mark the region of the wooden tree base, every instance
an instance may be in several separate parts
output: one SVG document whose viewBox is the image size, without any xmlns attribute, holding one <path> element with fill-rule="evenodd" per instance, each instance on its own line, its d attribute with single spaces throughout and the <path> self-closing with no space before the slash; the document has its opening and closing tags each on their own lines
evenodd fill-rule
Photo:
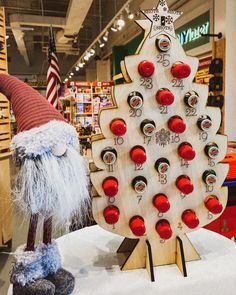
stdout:
<svg viewBox="0 0 236 295">
<path fill-rule="evenodd" d="M 175 239 L 161 243 L 153 243 L 153 241 L 142 239 L 131 239 L 125 238 L 117 251 L 119 253 L 129 253 L 128 257 L 124 263 L 121 267 L 122 270 L 128 270 L 142 268 L 146 268 L 149 274 L 151 281 L 155 281 L 154 272 L 154 266 L 166 265 L 175 263 L 178 267 L 182 273 L 185 278 L 187 275 L 186 265 L 185 262 L 188 261 L 198 260 L 201 259 L 199 255 L 190 241 L 186 235 L 185 235 L 179 236 Z"/>
</svg>

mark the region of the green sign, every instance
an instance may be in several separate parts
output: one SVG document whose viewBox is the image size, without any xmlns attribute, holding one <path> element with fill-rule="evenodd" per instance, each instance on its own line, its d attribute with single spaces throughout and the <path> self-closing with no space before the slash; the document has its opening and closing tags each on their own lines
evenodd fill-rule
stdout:
<svg viewBox="0 0 236 295">
<path fill-rule="evenodd" d="M 209 37 L 205 37 L 200 35 L 203 34 L 208 34 L 210 31 L 210 11 L 207 11 L 207 12 L 201 15 L 189 22 L 177 29 L 176 32 L 182 46 L 183 46 L 184 50 L 189 50 L 205 44 L 209 42 Z"/>
</svg>

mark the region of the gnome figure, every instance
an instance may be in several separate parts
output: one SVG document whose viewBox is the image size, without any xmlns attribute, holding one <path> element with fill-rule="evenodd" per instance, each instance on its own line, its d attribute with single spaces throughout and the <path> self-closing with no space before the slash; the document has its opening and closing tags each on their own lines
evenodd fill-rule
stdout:
<svg viewBox="0 0 236 295">
<path fill-rule="evenodd" d="M 58 225 L 66 224 L 75 213 L 80 217 L 81 224 L 86 216 L 90 200 L 88 191 L 87 170 L 86 162 L 79 153 L 79 144 L 76 130 L 71 125 L 67 124 L 61 114 L 41 95 L 29 86 L 14 77 L 4 74 L 0 74 L 0 90 L 10 101 L 16 118 L 17 126 L 17 134 L 13 137 L 11 145 L 13 152 L 14 158 L 19 165 L 19 172 L 16 178 L 16 183 L 14 191 L 14 198 L 25 214 L 31 214 L 27 243 L 16 250 L 10 279 L 13 286 L 13 295 L 24 295 L 35 294 L 40 295 L 71 294 L 74 287 L 74 278 L 72 274 L 62 268 L 60 256 L 56 242 L 51 240 L 52 230 L 52 221 Z M 43 243 L 35 245 L 36 230 L 39 216 L 44 219 L 43 232 Z"/>
</svg>

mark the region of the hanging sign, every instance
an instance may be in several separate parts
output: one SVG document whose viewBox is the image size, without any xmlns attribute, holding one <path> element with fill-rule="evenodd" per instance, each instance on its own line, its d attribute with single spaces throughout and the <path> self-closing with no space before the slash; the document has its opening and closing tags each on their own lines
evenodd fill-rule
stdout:
<svg viewBox="0 0 236 295">
<path fill-rule="evenodd" d="M 181 44 L 185 50 L 189 50 L 205 44 L 210 42 L 209 41 L 209 37 L 205 37 L 200 34 L 206 34 L 210 33 L 210 11 L 208 11 L 182 26 L 176 30 L 177 37 L 179 38 Z"/>
</svg>

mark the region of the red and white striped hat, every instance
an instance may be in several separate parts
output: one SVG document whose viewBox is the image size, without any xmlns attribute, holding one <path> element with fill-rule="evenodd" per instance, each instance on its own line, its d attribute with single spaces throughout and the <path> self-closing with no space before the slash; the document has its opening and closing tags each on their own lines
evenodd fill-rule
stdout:
<svg viewBox="0 0 236 295">
<path fill-rule="evenodd" d="M 49 152 L 57 146 L 67 145 L 71 145 L 78 148 L 78 140 L 76 131 L 71 125 L 67 124 L 65 120 L 58 110 L 55 109 L 44 97 L 31 87 L 14 77 L 6 74 L 0 74 L 0 92 L 4 94 L 8 98 L 11 103 L 16 120 L 17 126 L 17 134 L 12 141 L 12 149 L 24 151 L 22 157 L 26 155 L 34 157 L 45 152 Z"/>
<path fill-rule="evenodd" d="M 8 98 L 11 103 L 16 120 L 17 124 L 17 133 L 37 127 L 45 124 L 52 120 L 65 121 L 62 115 L 38 92 L 28 85 L 24 83 L 18 79 L 12 76 L 4 74 L 0 74 L 0 92 L 4 94 Z"/>
</svg>

